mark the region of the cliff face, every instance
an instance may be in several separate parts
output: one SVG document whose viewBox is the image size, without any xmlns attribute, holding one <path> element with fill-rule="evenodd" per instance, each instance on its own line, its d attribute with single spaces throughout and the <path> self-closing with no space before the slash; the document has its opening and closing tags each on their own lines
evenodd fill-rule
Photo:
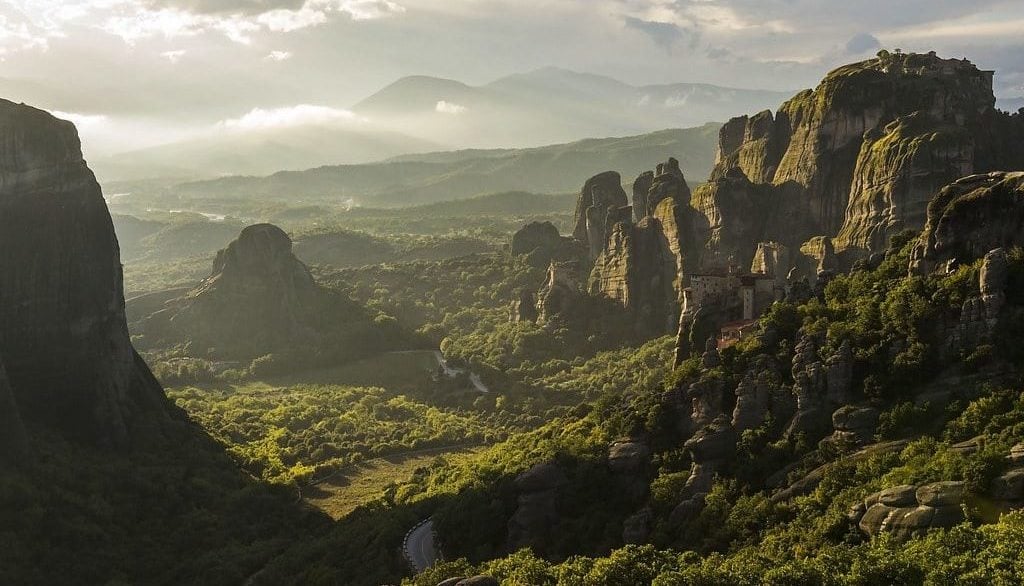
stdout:
<svg viewBox="0 0 1024 586">
<path fill-rule="evenodd" d="M 967 263 L 983 257 L 991 250 L 1024 245 L 1024 172 L 993 172 L 993 173 L 964 177 L 943 188 L 928 206 L 926 224 L 912 255 L 912 270 L 919 272 L 929 272 L 946 263 Z"/>
<path fill-rule="evenodd" d="M 598 249 L 589 283 L 590 292 L 611 298 L 636 315 L 638 326 L 649 331 L 660 333 L 674 331 L 679 316 L 684 268 L 689 259 L 695 259 L 699 252 L 697 232 L 701 229 L 701 218 L 690 205 L 691 194 L 675 158 L 658 165 L 656 172 L 645 172 L 634 182 L 633 207 L 615 208 L 609 212 L 605 238 Z M 648 211 L 634 223 L 637 210 Z"/>
<path fill-rule="evenodd" d="M 609 223 L 609 214 L 618 214 L 619 209 L 628 205 L 627 196 L 621 184 L 621 176 L 617 172 L 609 171 L 597 175 L 587 180 L 579 193 L 575 214 L 573 238 L 584 245 L 588 251 L 590 260 L 596 259 L 609 234 L 606 228 Z"/>
<path fill-rule="evenodd" d="M 148 412 L 166 416 L 162 390 L 131 345 L 125 320 L 119 249 L 111 219 L 94 176 L 83 159 L 75 126 L 31 107 L 0 100 L 0 357 L 5 367 L 12 397 L 23 420 L 49 426 L 76 438 L 107 445 L 125 445 L 138 413 Z"/>
<path fill-rule="evenodd" d="M 795 241 L 817 235 L 834 236 L 837 252 L 856 257 L 884 247 L 891 235 L 905 228 L 919 229 L 924 226 L 926 205 L 937 188 L 966 173 L 1024 166 L 1022 118 L 995 111 L 991 72 L 981 71 L 965 60 L 944 60 L 932 54 L 881 54 L 878 58 L 841 67 L 829 73 L 815 89 L 801 92 L 782 106 L 773 118 L 770 112 L 733 119 L 721 129 L 717 162 L 708 187 L 699 196 L 701 208 L 723 216 L 735 200 L 756 204 L 764 225 L 752 228 L 757 237 L 742 236 L 747 226 L 728 226 L 729 231 L 740 234 L 732 248 L 747 248 L 751 240 Z M 741 175 L 750 182 L 721 183 L 722 179 Z M 751 222 L 752 217 L 721 221 L 725 224 Z M 759 194 L 751 195 L 751 185 L 763 188 Z M 728 247 L 731 240 L 719 237 L 719 241 Z"/>
</svg>

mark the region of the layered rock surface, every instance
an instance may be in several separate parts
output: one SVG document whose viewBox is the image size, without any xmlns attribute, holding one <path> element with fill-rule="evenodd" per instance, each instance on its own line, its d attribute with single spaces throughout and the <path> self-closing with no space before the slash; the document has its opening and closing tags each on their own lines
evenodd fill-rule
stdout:
<svg viewBox="0 0 1024 586">
<path fill-rule="evenodd" d="M 994 172 L 963 177 L 943 188 L 928 206 L 926 224 L 912 255 L 913 269 L 920 273 L 930 272 L 947 263 L 967 263 L 980 258 L 995 248 L 1009 249 L 1024 244 L 1024 172 Z"/>
<path fill-rule="evenodd" d="M 634 183 L 632 207 L 608 208 L 605 229 L 595 236 L 602 238 L 597 248 L 588 288 L 591 293 L 603 295 L 616 301 L 637 316 L 638 326 L 657 333 L 675 331 L 681 309 L 684 266 L 695 247 L 701 219 L 690 205 L 691 192 L 675 158 L 658 165 L 656 172 L 642 174 Z M 595 234 L 588 231 L 588 242 L 593 248 Z M 600 175 L 588 181 L 587 185 L 597 183 Z M 634 215 L 640 217 L 634 223 Z M 581 205 L 585 202 L 581 194 Z"/>
<path fill-rule="evenodd" d="M 878 58 L 841 67 L 829 73 L 815 89 L 802 92 L 784 104 L 774 116 L 769 112 L 731 120 L 721 130 L 717 163 L 710 182 L 696 192 L 697 205 L 711 220 L 717 246 L 746 255 L 739 261 L 744 264 L 754 242 L 771 239 L 793 246 L 814 235 L 835 236 L 836 251 L 856 257 L 885 247 L 890 236 L 905 228 L 919 229 L 924 225 L 926 205 L 938 188 L 961 175 L 1002 168 L 1019 168 L 1024 160 L 1022 116 L 1000 113 L 994 106 L 991 72 L 981 71 L 965 60 L 944 60 L 932 54 L 882 54 Z"/>
<path fill-rule="evenodd" d="M 131 345 L 126 324 L 118 243 L 100 187 L 83 158 L 75 126 L 34 108 L 0 100 L 0 358 L 6 370 L 10 398 L 24 422 L 49 426 L 76 438 L 105 445 L 125 445 L 134 427 L 166 418 L 166 402 L 161 388 Z"/>
</svg>

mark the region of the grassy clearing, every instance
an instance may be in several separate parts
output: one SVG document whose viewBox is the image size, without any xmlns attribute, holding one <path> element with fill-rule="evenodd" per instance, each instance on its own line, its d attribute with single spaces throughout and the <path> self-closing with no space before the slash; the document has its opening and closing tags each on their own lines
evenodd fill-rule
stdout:
<svg viewBox="0 0 1024 586">
<path fill-rule="evenodd" d="M 378 497 L 390 484 L 406 480 L 420 467 L 428 465 L 438 457 L 443 455 L 449 461 L 456 461 L 483 450 L 483 447 L 442 447 L 378 458 L 353 465 L 315 486 L 302 488 L 302 494 L 304 499 L 336 520 L 340 519 L 358 507 Z"/>
</svg>

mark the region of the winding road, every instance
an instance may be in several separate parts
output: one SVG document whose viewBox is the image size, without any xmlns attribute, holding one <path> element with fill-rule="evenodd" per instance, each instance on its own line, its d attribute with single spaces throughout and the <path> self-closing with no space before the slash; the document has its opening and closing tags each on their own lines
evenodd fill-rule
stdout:
<svg viewBox="0 0 1024 586">
<path fill-rule="evenodd" d="M 439 350 L 435 350 L 434 355 L 447 377 L 453 378 L 457 375 L 466 372 L 462 369 L 458 369 L 450 367 Z M 482 393 L 490 393 L 489 389 L 482 381 L 479 375 L 471 372 L 469 378 L 470 381 L 477 390 Z"/>
<path fill-rule="evenodd" d="M 419 573 L 433 565 L 437 558 L 434 541 L 434 529 L 432 520 L 428 518 L 409 531 L 406 535 L 403 545 L 404 554 L 415 572 Z"/>
</svg>

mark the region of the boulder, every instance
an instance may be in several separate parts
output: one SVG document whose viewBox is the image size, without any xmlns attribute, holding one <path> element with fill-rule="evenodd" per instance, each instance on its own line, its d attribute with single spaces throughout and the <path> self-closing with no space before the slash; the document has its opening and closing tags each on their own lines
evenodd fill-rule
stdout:
<svg viewBox="0 0 1024 586">
<path fill-rule="evenodd" d="M 921 486 L 917 490 L 916 497 L 919 504 L 936 507 L 943 506 L 959 506 L 963 500 L 965 492 L 965 486 L 963 482 L 959 481 L 942 481 Z"/>
<path fill-rule="evenodd" d="M 992 481 L 991 492 L 993 498 L 1000 501 L 1015 502 L 1024 501 L 1024 468 L 1017 468 L 1007 472 L 996 478 Z"/>
<path fill-rule="evenodd" d="M 1008 454 L 1007 458 L 1011 465 L 1019 466 L 1020 465 L 1024 465 L 1024 443 L 1020 443 L 1013 446 Z"/>
<path fill-rule="evenodd" d="M 516 477 L 514 484 L 519 491 L 525 493 L 543 491 L 560 487 L 566 483 L 567 479 L 564 473 L 555 463 L 545 462 L 533 466 Z"/>
<path fill-rule="evenodd" d="M 901 485 L 895 487 L 889 488 L 882 491 L 876 495 L 865 500 L 865 504 L 870 506 L 877 502 L 890 507 L 904 507 L 916 505 L 917 503 L 916 495 L 917 487 L 913 485 Z"/>
<path fill-rule="evenodd" d="M 642 473 L 649 463 L 650 451 L 645 443 L 630 440 L 613 443 L 609 450 L 608 462 L 613 474 L 634 475 Z"/>
</svg>

